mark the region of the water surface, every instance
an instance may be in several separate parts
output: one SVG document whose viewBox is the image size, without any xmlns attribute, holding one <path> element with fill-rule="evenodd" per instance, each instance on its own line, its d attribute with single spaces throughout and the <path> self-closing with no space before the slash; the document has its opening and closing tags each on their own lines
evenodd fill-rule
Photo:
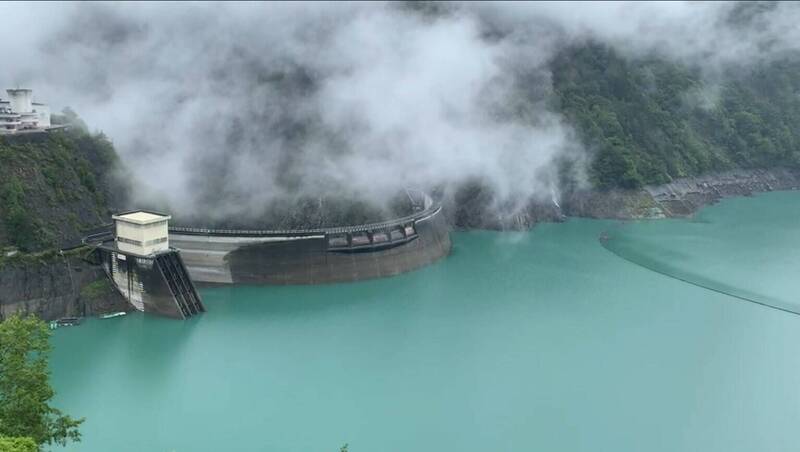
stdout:
<svg viewBox="0 0 800 452">
<path fill-rule="evenodd" d="M 332 452 L 347 441 L 351 452 L 534 451 L 797 451 L 796 427 L 800 414 L 800 316 L 767 308 L 675 280 L 632 263 L 604 249 L 596 238 L 605 230 L 614 230 L 627 247 L 662 265 L 688 269 L 692 274 L 790 303 L 799 290 L 800 193 L 777 193 L 727 201 L 703 211 L 697 219 L 635 223 L 620 228 L 613 222 L 584 220 L 542 225 L 527 233 L 470 232 L 453 234 L 453 256 L 433 266 L 393 278 L 349 284 L 297 287 L 221 287 L 201 291 L 209 312 L 186 323 L 137 314 L 56 330 L 52 366 L 58 406 L 77 416 L 86 416 L 83 442 L 66 449 L 86 451 L 229 451 Z"/>
</svg>

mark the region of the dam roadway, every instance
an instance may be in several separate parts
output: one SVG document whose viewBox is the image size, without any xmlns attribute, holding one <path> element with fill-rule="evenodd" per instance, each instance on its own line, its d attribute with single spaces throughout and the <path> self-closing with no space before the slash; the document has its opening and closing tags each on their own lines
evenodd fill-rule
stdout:
<svg viewBox="0 0 800 452">
<path fill-rule="evenodd" d="M 451 246 L 448 226 L 441 212 L 441 205 L 425 195 L 421 208 L 411 215 L 382 222 L 350 226 L 300 230 L 230 230 L 183 227 L 169 227 L 170 245 L 180 251 L 190 275 L 195 282 L 210 284 L 250 283 L 255 284 L 312 284 L 354 281 L 389 276 L 413 270 L 432 263 L 450 253 Z"/>
</svg>

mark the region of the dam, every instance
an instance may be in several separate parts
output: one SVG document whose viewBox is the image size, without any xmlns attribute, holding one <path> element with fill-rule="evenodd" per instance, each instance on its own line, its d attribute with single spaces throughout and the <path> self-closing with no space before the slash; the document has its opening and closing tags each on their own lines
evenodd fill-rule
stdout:
<svg viewBox="0 0 800 452">
<path fill-rule="evenodd" d="M 448 225 L 442 213 L 442 205 L 426 194 L 421 194 L 415 203 L 414 212 L 409 215 L 376 223 L 326 228 L 281 230 L 219 229 L 173 226 L 169 227 L 169 242 L 180 252 L 191 278 L 198 283 L 221 284 L 243 283 L 248 284 L 316 284 L 353 281 L 390 276 L 410 271 L 432 263 L 449 254 L 451 247 Z"/>
<path fill-rule="evenodd" d="M 127 211 L 112 216 L 114 224 L 101 226 L 83 238 L 80 246 L 90 246 L 89 262 L 103 269 L 115 289 L 136 310 L 184 320 L 206 310 L 194 283 L 217 284 L 250 284 L 301 285 L 356 281 L 396 275 L 428 265 L 449 254 L 451 247 L 449 226 L 442 212 L 442 205 L 423 192 L 416 200 L 410 195 L 412 213 L 385 221 L 349 226 L 286 230 L 212 229 L 169 225 L 170 215 L 144 210 Z"/>
</svg>

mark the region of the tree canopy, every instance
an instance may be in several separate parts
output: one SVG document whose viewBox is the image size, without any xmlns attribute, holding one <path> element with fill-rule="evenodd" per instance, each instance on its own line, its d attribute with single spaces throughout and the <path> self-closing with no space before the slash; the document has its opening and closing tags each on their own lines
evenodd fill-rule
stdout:
<svg viewBox="0 0 800 452">
<path fill-rule="evenodd" d="M 644 184 L 663 184 L 675 178 L 737 168 L 800 167 L 800 128 L 796 127 L 800 118 L 800 80 L 796 76 L 800 67 L 800 55 L 789 55 L 757 67 L 736 66 L 712 78 L 697 67 L 653 57 L 643 58 L 624 57 L 609 47 L 590 43 L 563 50 L 551 63 L 557 107 L 575 127 L 584 143 L 593 153 L 591 180 L 597 188 L 637 188 Z"/>
<path fill-rule="evenodd" d="M 26 437 L 32 439 L 39 446 L 53 443 L 63 445 L 68 441 L 81 441 L 78 427 L 84 419 L 74 419 L 51 406 L 50 402 L 55 394 L 49 383 L 48 363 L 50 348 L 49 339 L 50 331 L 44 322 L 33 316 L 24 318 L 14 315 L 0 323 L 0 437 Z M 13 440 L 20 444 L 24 444 L 26 440 Z"/>
</svg>

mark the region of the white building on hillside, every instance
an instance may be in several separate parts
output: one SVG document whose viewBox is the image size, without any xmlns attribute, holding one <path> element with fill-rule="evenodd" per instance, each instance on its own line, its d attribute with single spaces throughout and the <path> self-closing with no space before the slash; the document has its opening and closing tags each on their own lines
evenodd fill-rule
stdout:
<svg viewBox="0 0 800 452">
<path fill-rule="evenodd" d="M 0 134 L 7 134 L 16 133 L 22 131 L 30 131 L 43 130 L 50 127 L 50 109 L 46 104 L 33 102 L 32 90 L 28 89 L 7 89 L 8 99 L 6 100 L 0 99 Z"/>
</svg>

